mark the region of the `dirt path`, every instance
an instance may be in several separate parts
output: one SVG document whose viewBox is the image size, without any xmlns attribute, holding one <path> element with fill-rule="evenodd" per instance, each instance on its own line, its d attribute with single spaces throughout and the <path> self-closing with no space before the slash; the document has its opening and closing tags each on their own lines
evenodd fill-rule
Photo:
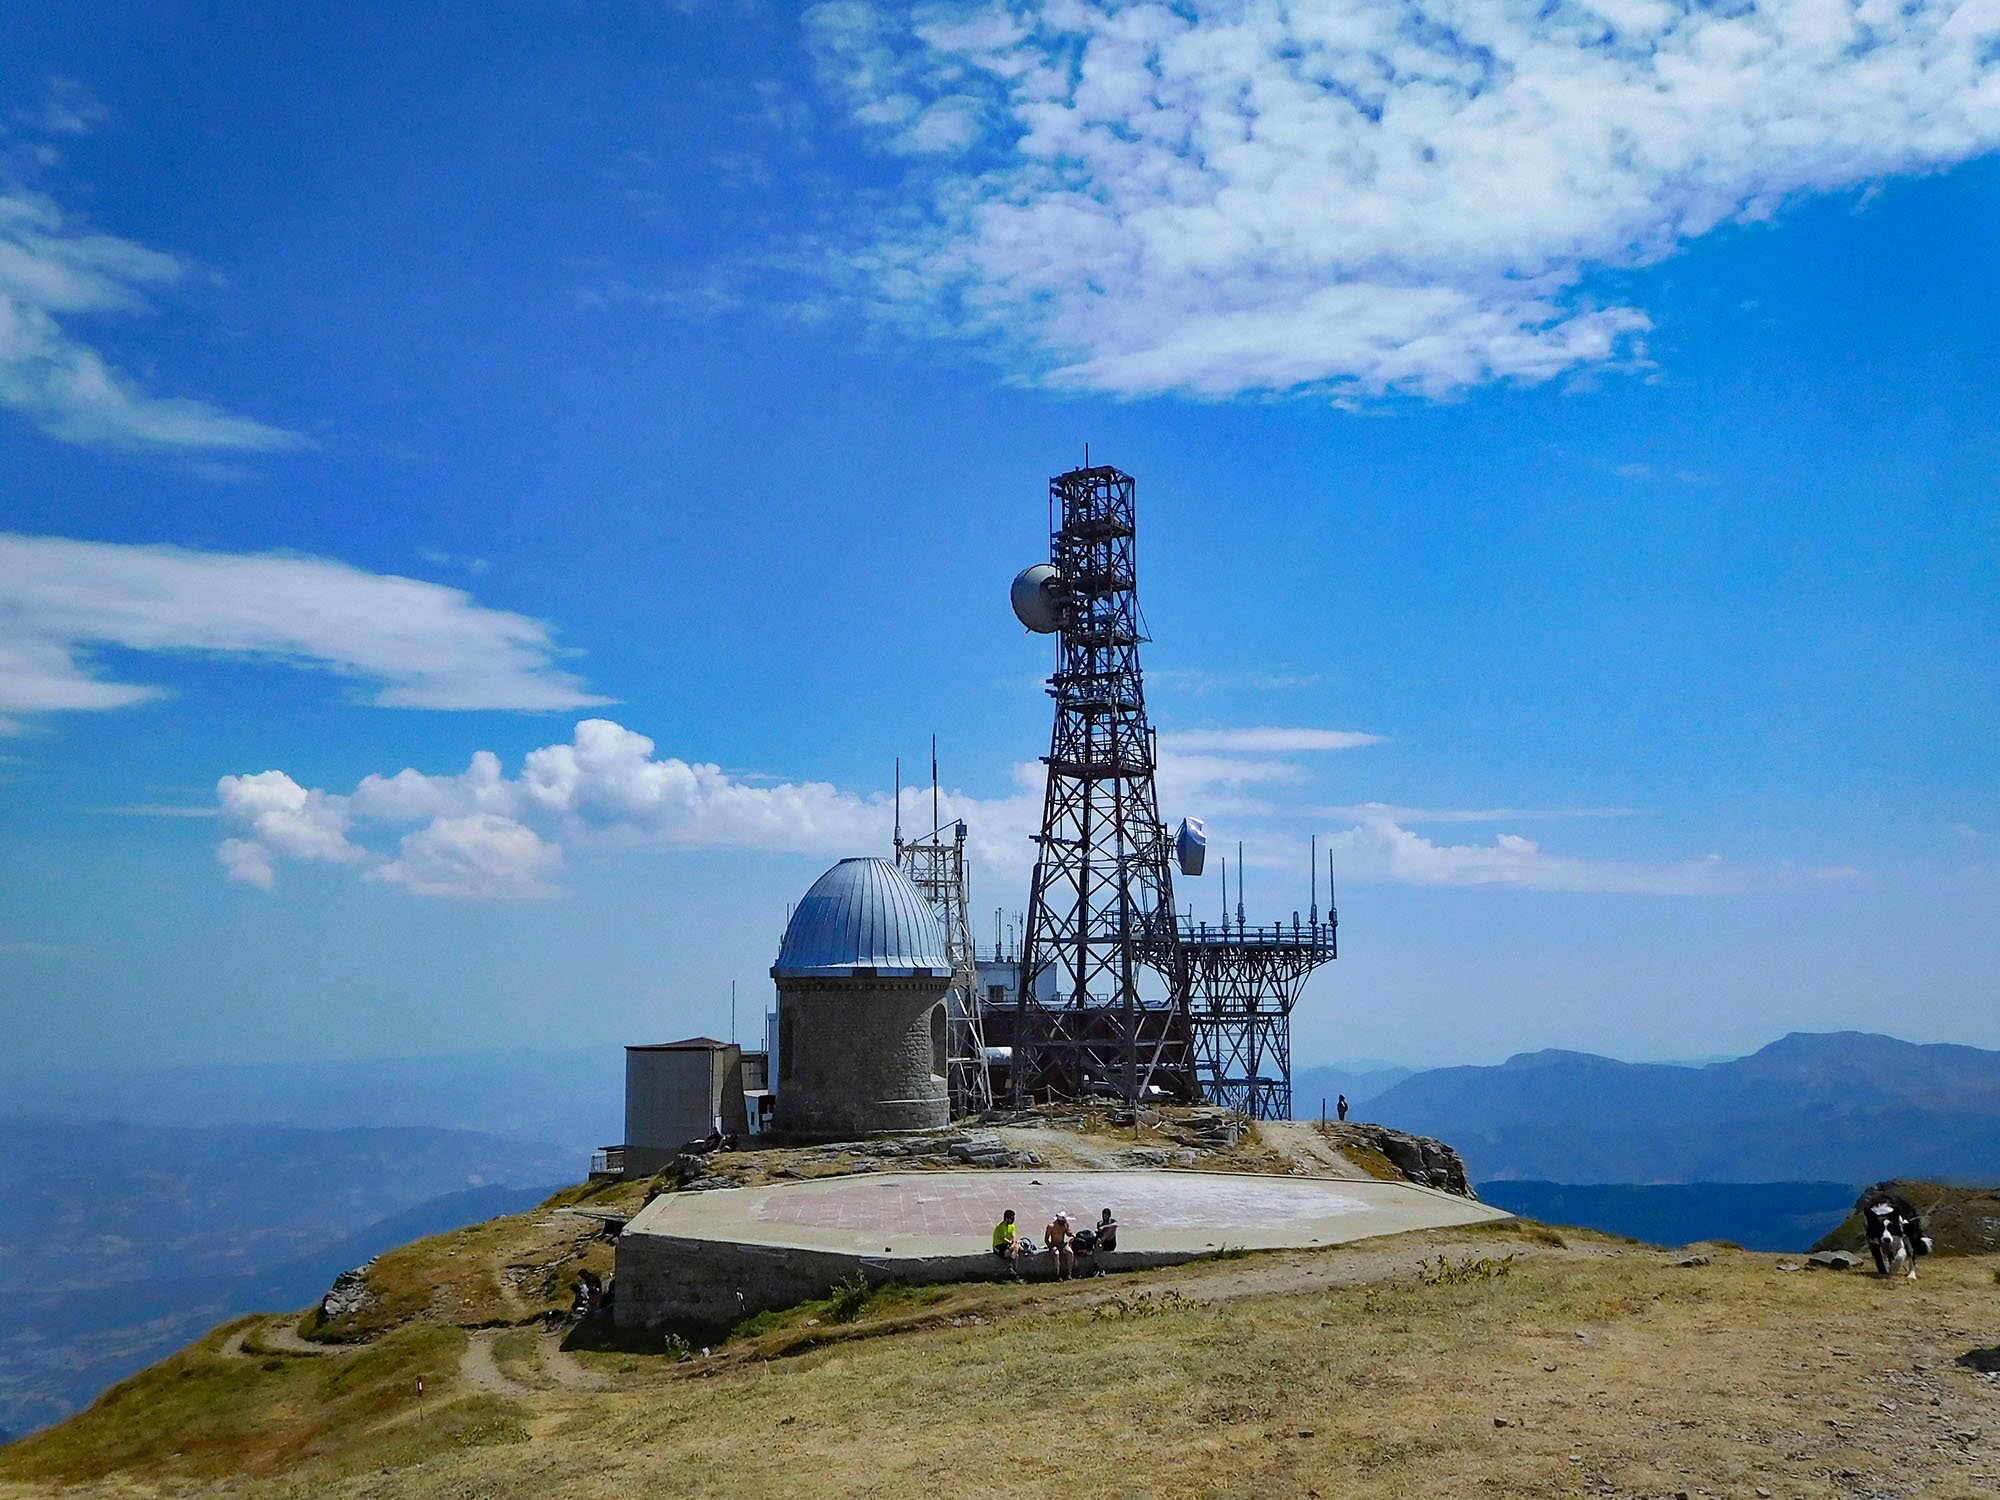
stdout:
<svg viewBox="0 0 2000 1500">
<path fill-rule="evenodd" d="M 330 1345 L 310 1342 L 301 1337 L 290 1323 L 280 1318 L 247 1325 L 234 1331 L 217 1350 L 222 1358 L 255 1358 L 267 1353 L 313 1356 L 337 1356 L 356 1352 L 356 1346 Z M 246 1348 L 246 1342 L 255 1341 L 256 1349 Z"/>
<path fill-rule="evenodd" d="M 612 1383 L 605 1375 L 585 1368 L 577 1359 L 562 1348 L 559 1335 L 544 1335 L 539 1342 L 543 1366 L 549 1375 L 561 1386 L 575 1390 L 601 1390 L 610 1387 Z"/>
<path fill-rule="evenodd" d="M 499 1334 L 489 1330 L 471 1333 L 459 1367 L 461 1378 L 475 1389 L 516 1399 L 531 1399 L 533 1394 L 530 1389 L 508 1378 L 499 1368 L 494 1357 L 494 1344 Z"/>
<path fill-rule="evenodd" d="M 259 1326 L 255 1331 L 256 1342 L 261 1347 L 287 1354 L 317 1356 L 333 1356 L 355 1352 L 354 1346 L 331 1345 L 309 1341 L 298 1334 L 295 1327 L 283 1321 L 274 1321 Z"/>
<path fill-rule="evenodd" d="M 1094 1135 L 1032 1127 L 997 1127 L 988 1132 L 1010 1148 L 1038 1153 L 1052 1170 L 1114 1170 L 1131 1167 L 1133 1163 L 1122 1157 L 1122 1153 L 1135 1145 L 1150 1144 L 1126 1134 Z"/>
<path fill-rule="evenodd" d="M 1326 1140 L 1312 1124 L 1301 1122 L 1261 1122 L 1257 1128 L 1259 1136 L 1268 1144 L 1315 1175 L 1332 1177 L 1343 1180 L 1368 1180 L 1369 1175 L 1350 1162 Z"/>
</svg>

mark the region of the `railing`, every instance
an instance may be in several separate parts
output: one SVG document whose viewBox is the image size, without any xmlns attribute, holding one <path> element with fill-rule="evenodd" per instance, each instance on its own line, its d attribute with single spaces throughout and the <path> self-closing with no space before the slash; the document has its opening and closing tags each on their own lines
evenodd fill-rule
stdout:
<svg viewBox="0 0 2000 1500">
<path fill-rule="evenodd" d="M 1256 944 L 1277 945 L 1325 944 L 1332 941 L 1337 926 L 1330 912 L 1327 919 L 1317 923 L 1297 920 L 1264 924 L 1192 922 L 1184 919 L 1180 922 L 1180 941 L 1184 944 L 1206 944 L 1244 946 Z"/>
<path fill-rule="evenodd" d="M 604 1148 L 593 1153 L 590 1165 L 591 1178 L 606 1177 L 623 1177 L 625 1167 L 625 1148 L 621 1145 Z"/>
</svg>

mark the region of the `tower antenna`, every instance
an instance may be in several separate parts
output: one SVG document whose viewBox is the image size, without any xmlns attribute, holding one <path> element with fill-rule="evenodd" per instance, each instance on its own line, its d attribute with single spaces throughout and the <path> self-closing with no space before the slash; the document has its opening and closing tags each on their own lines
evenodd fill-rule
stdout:
<svg viewBox="0 0 2000 1500">
<path fill-rule="evenodd" d="M 1309 856 L 1309 868 L 1311 872 L 1312 893 L 1310 919 L 1311 925 L 1318 926 L 1319 912 L 1317 900 L 1317 857 L 1316 834 L 1311 836 L 1311 850 Z"/>
<path fill-rule="evenodd" d="M 933 830 L 941 827 L 939 812 L 939 782 L 936 740 L 936 736 L 934 732 L 931 737 L 931 761 L 933 804 Z"/>
<path fill-rule="evenodd" d="M 1130 1107 L 1156 1094 L 1178 1102 L 1195 1098 L 1169 848 L 1159 816 L 1154 747 L 1139 660 L 1145 636 L 1136 582 L 1136 483 L 1111 465 L 1093 467 L 1086 443 L 1083 468 L 1052 477 L 1047 585 L 1054 594 L 1046 633 L 1058 634 L 1059 665 L 1048 681 L 1054 707 L 1042 816 L 1022 942 L 1014 1080 L 1016 1103 L 1047 1094 L 1074 1099 L 1109 1089 Z M 1032 630 L 1041 614 L 1016 612 Z"/>
<path fill-rule="evenodd" d="M 900 755 L 895 758 L 894 790 L 894 843 L 896 850 L 900 853 L 902 842 L 900 820 Z"/>
<path fill-rule="evenodd" d="M 1239 841 L 1236 917 L 1238 929 L 1242 929 L 1245 924 L 1244 885 L 1244 869 L 1243 844 Z"/>
</svg>

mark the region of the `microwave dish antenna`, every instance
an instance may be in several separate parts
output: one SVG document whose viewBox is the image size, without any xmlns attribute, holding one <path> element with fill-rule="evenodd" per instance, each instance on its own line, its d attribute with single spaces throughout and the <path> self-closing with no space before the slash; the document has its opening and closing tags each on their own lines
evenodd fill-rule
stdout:
<svg viewBox="0 0 2000 1500">
<path fill-rule="evenodd" d="M 1063 613 L 1060 598 L 1060 580 L 1056 567 L 1044 562 L 1027 568 L 1015 577 L 1011 586 L 1010 598 L 1014 614 L 1027 629 L 1038 634 L 1054 634 L 1061 628 Z"/>
</svg>

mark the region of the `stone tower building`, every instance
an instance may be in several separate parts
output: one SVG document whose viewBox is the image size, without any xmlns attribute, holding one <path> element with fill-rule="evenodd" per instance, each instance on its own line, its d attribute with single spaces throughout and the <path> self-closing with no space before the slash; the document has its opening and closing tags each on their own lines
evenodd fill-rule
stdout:
<svg viewBox="0 0 2000 1500">
<path fill-rule="evenodd" d="M 933 1129 L 948 1125 L 946 988 L 951 980 L 944 935 L 929 904 L 895 865 L 880 858 L 852 858 L 840 862 L 817 880 L 793 913 L 772 972 L 778 995 L 777 1129 L 800 1135 L 842 1138 L 876 1132 Z"/>
</svg>

